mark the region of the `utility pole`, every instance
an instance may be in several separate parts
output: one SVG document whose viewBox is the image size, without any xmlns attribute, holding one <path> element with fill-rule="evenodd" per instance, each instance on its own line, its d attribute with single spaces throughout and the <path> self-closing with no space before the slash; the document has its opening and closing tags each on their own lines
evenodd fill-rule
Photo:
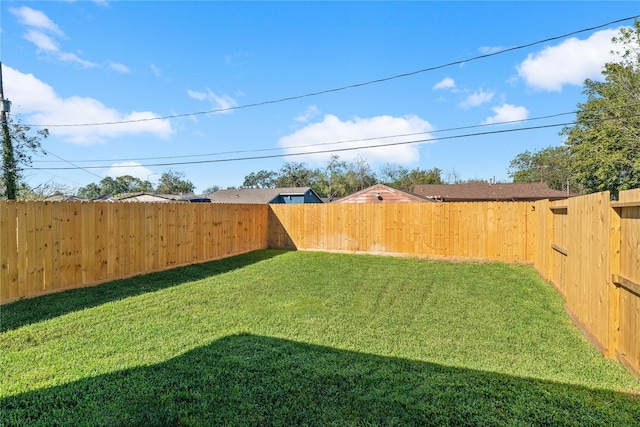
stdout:
<svg viewBox="0 0 640 427">
<path fill-rule="evenodd" d="M 13 147 L 6 114 L 10 112 L 11 101 L 5 100 L 4 96 L 2 80 L 2 64 L 0 61 L 0 108 L 2 131 L 2 164 L 4 184 L 6 189 L 6 197 L 10 200 L 15 200 L 17 191 L 16 176 L 17 165 L 15 159 Z"/>
</svg>

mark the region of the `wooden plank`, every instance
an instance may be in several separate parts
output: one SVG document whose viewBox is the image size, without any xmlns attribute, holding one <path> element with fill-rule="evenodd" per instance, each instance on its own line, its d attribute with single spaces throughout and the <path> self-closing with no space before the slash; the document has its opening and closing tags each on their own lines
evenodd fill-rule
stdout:
<svg viewBox="0 0 640 427">
<path fill-rule="evenodd" d="M 12 202 L 0 201 L 0 286 L 0 301 L 8 301 L 16 299 L 19 295 L 18 286 L 18 265 L 19 261 L 18 256 L 17 242 L 18 227 L 16 203 Z"/>
<path fill-rule="evenodd" d="M 214 245 L 215 235 L 214 216 L 215 204 L 204 204 L 204 221 L 205 221 L 203 226 L 204 230 L 204 247 L 205 257 L 208 261 L 215 258 Z"/>
<path fill-rule="evenodd" d="M 608 298 L 609 305 L 608 310 L 608 325 L 607 329 L 608 333 L 607 350 L 606 357 L 613 358 L 618 352 L 619 347 L 620 325 L 620 291 L 616 285 L 613 273 L 620 271 L 620 252 L 621 250 L 620 217 L 618 213 L 615 209 L 609 209 L 609 240 L 607 249 L 609 260 L 608 277 L 611 277 L 611 281 L 607 284 L 609 293 Z"/>
<path fill-rule="evenodd" d="M 566 312 L 581 332 L 592 344 L 601 354 L 605 354 L 605 348 L 595 335 L 591 331 L 591 329 L 587 325 L 583 323 L 579 316 L 574 313 L 567 307 L 564 308 Z"/>
<path fill-rule="evenodd" d="M 618 286 L 623 288 L 630 292 L 631 292 L 640 297 L 640 283 L 635 282 L 625 277 L 618 274 L 612 274 L 612 282 Z"/>
<path fill-rule="evenodd" d="M 444 203 L 442 202 L 436 202 L 434 206 L 431 211 L 433 216 L 432 217 L 432 229 L 435 233 L 432 246 L 432 250 L 431 255 L 435 255 L 439 254 L 444 253 L 444 223 L 443 219 Z"/>
<path fill-rule="evenodd" d="M 617 360 L 624 366 L 632 373 L 637 377 L 640 378 L 640 369 L 637 368 L 637 364 L 632 363 L 626 355 L 620 352 L 617 352 L 616 355 Z"/>
<path fill-rule="evenodd" d="M 106 204 L 108 215 L 108 250 L 107 259 L 108 275 L 109 279 L 115 279 L 119 274 L 118 270 L 119 252 L 119 237 L 120 233 L 119 228 L 119 219 L 122 203 L 118 202 Z"/>
<path fill-rule="evenodd" d="M 44 290 L 48 292 L 53 289 L 53 259 L 54 255 L 53 238 L 53 229 L 54 225 L 52 219 L 52 206 L 50 202 L 44 202 L 42 207 L 43 211 L 43 229 L 42 238 L 43 250 L 42 254 L 43 264 L 43 276 Z"/>
<path fill-rule="evenodd" d="M 28 290 L 28 254 L 26 246 L 27 238 L 27 217 L 28 213 L 26 204 L 23 202 L 16 202 L 17 232 L 17 265 L 18 273 L 17 294 L 16 296 L 21 298 L 29 295 Z"/>
<path fill-rule="evenodd" d="M 147 240 L 145 230 L 146 210 L 153 202 L 144 202 L 140 203 L 130 203 L 132 210 L 129 225 L 129 239 L 132 250 L 130 257 L 131 261 L 129 274 L 133 274 L 146 273 L 150 272 L 147 268 L 145 260 L 146 256 L 145 248 Z"/>
<path fill-rule="evenodd" d="M 490 240 L 494 237 L 489 235 L 488 227 L 489 215 L 489 206 L 488 202 L 480 202 L 482 206 L 481 213 L 478 225 L 479 229 L 478 233 L 480 237 L 480 242 L 479 246 L 478 257 L 484 259 L 488 259 L 488 253 L 491 246 Z"/>
<path fill-rule="evenodd" d="M 44 248 L 46 244 L 44 237 L 44 228 L 43 203 L 35 203 L 31 202 L 31 212 L 34 216 L 33 249 L 34 258 L 31 263 L 32 264 L 34 289 L 36 294 L 44 292 L 46 289 L 46 284 L 44 280 Z"/>
<path fill-rule="evenodd" d="M 640 282 L 640 207 L 634 207 L 630 208 L 625 208 L 620 210 L 620 267 L 619 272 L 633 281 Z"/>
<path fill-rule="evenodd" d="M 86 284 L 94 283 L 96 279 L 95 271 L 97 266 L 96 247 L 98 240 L 98 236 L 96 232 L 95 215 L 95 203 L 81 203 L 79 206 L 81 217 L 82 236 L 80 244 L 82 249 L 81 254 L 81 270 L 82 276 L 81 283 Z"/>
<path fill-rule="evenodd" d="M 620 291 L 621 296 L 620 301 L 620 321 L 619 344 L 617 351 L 618 357 L 624 364 L 634 372 L 640 372 L 640 298 L 636 295 L 621 288 Z"/>
<path fill-rule="evenodd" d="M 552 249 L 561 254 L 565 256 L 568 256 L 568 252 L 566 248 L 563 248 L 558 245 L 557 245 L 554 243 L 551 244 Z"/>
<path fill-rule="evenodd" d="M 39 287 L 36 281 L 36 247 L 37 243 L 36 222 L 36 216 L 37 216 L 35 204 L 32 202 L 26 202 L 22 205 L 25 207 L 25 211 L 23 215 L 25 227 L 25 238 L 22 242 L 24 246 L 24 275 L 26 288 L 25 289 L 25 296 L 38 294 Z"/>
<path fill-rule="evenodd" d="M 620 217 L 620 266 L 618 271 L 611 271 L 618 274 L 611 278 L 617 283 L 616 289 L 619 293 L 619 330 L 618 359 L 634 373 L 640 377 L 640 256 L 640 197 L 640 189 L 619 192 L 620 204 L 614 204 L 621 207 L 615 211 Z"/>
<path fill-rule="evenodd" d="M 459 256 L 467 258 L 471 256 L 469 249 L 469 231 L 470 223 L 469 218 L 471 214 L 472 208 L 471 203 L 462 203 L 458 211 L 459 217 L 459 248 L 458 250 Z"/>
<path fill-rule="evenodd" d="M 61 227 L 62 223 L 61 218 L 60 203 L 51 203 L 51 226 L 52 251 L 51 249 L 52 257 L 52 265 L 51 282 L 49 290 L 53 290 L 60 289 L 62 285 L 61 272 L 61 248 L 60 244 L 61 238 Z"/>
<path fill-rule="evenodd" d="M 611 203 L 611 207 L 616 209 L 632 207 L 640 207 L 640 201 L 632 201 L 628 202 L 613 202 Z"/>
<path fill-rule="evenodd" d="M 129 273 L 129 267 L 130 249 L 128 236 L 130 223 L 129 218 L 131 203 L 125 202 L 115 202 L 119 204 L 117 222 L 118 222 L 117 259 L 117 274 L 114 278 L 126 277 Z"/>
<path fill-rule="evenodd" d="M 94 218 L 93 222 L 95 227 L 94 233 L 95 239 L 95 244 L 94 248 L 95 254 L 95 262 L 94 279 L 100 281 L 106 280 L 108 276 L 108 241 L 109 243 L 108 227 L 106 203 L 95 203 L 94 210 Z"/>
<path fill-rule="evenodd" d="M 565 202 L 552 202 L 552 204 L 548 208 L 554 211 L 557 210 L 567 210 L 569 205 Z"/>
<path fill-rule="evenodd" d="M 176 222 L 177 220 L 177 214 L 175 205 L 171 203 L 167 203 L 167 208 L 165 221 L 166 233 L 165 237 L 167 242 L 166 247 L 166 265 L 164 267 L 175 265 L 178 259 L 177 247 L 178 243 L 177 239 L 178 239 L 177 233 L 179 228 Z"/>
<path fill-rule="evenodd" d="M 71 214 L 70 222 L 71 226 L 71 232 L 73 237 L 71 240 L 72 244 L 71 248 L 72 254 L 70 258 L 72 263 L 69 287 L 75 287 L 82 283 L 83 283 L 83 274 L 82 270 L 83 266 L 83 235 L 82 237 L 83 218 L 81 212 L 81 202 L 64 202 L 68 204 Z"/>
</svg>

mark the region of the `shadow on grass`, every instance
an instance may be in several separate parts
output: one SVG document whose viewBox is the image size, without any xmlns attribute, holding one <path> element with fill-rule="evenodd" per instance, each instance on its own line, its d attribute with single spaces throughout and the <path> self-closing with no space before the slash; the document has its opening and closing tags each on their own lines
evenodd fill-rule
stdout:
<svg viewBox="0 0 640 427">
<path fill-rule="evenodd" d="M 1 402 L 5 425 L 102 425 L 106 426 L 249 425 L 422 425 L 471 426 L 529 425 L 582 426 L 597 425 L 640 426 L 640 398 L 614 392 L 427 363 L 338 350 L 284 340 L 245 334 L 226 337 L 157 365 L 138 367 L 5 398 Z"/>
<path fill-rule="evenodd" d="M 28 299 L 20 300 L 0 307 L 0 333 L 15 329 L 30 324 L 50 319 L 69 313 L 134 296 L 156 291 L 236 270 L 261 261 L 272 258 L 285 252 L 281 250 L 261 250 L 209 262 L 171 269 L 165 271 L 108 282 L 97 286 L 70 290 Z"/>
</svg>

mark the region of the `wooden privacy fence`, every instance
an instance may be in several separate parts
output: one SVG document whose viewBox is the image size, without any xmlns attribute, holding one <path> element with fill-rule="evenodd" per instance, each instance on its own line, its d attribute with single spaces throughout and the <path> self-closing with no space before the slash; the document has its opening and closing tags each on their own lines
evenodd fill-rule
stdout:
<svg viewBox="0 0 640 427">
<path fill-rule="evenodd" d="M 535 265 L 542 276 L 553 284 L 566 301 L 566 310 L 575 322 L 605 356 L 615 358 L 640 375 L 640 189 L 621 192 L 619 202 L 610 202 L 609 192 L 598 193 L 555 202 L 541 201 L 535 202 L 537 227 Z"/>
<path fill-rule="evenodd" d="M 533 204 L 524 202 L 456 202 L 450 203 L 309 204 L 292 207 L 285 205 L 271 205 L 269 222 L 269 247 L 310 250 L 357 252 L 435 257 L 466 258 L 515 262 L 533 262 L 535 226 Z"/>
<path fill-rule="evenodd" d="M 188 204 L 168 203 L 0 202 L 0 303 L 40 294 L 89 285 L 192 263 L 196 263 L 267 247 L 281 248 L 484 259 L 525 262 L 532 262 L 534 236 L 532 204 L 503 202 L 468 203 L 328 204 L 292 205 Z"/>
<path fill-rule="evenodd" d="M 176 266 L 207 261 L 267 247 L 267 205 L 231 205 L 195 203 L 116 203 L 94 202 L 14 202 L 0 201 L 0 304 L 21 298 L 78 287 L 93 285 L 103 282 L 162 270 Z"/>
<path fill-rule="evenodd" d="M 640 375 L 640 193 L 639 189 L 620 193 L 620 201 L 611 203 L 608 192 L 578 197 L 556 202 L 492 202 L 271 205 L 145 203 L 13 202 L 0 201 L 0 303 L 42 294 L 224 257 L 267 247 L 277 248 L 492 260 L 533 263 L 542 276 L 553 284 L 565 299 L 567 311 L 582 330 L 607 357 L 614 357 Z"/>
</svg>

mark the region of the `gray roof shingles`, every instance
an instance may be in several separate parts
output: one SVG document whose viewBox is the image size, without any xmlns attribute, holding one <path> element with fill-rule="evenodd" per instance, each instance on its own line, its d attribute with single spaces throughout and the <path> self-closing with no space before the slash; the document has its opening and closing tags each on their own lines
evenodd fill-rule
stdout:
<svg viewBox="0 0 640 427">
<path fill-rule="evenodd" d="M 500 183 L 478 182 L 460 184 L 441 184 L 421 185 L 415 186 L 414 193 L 422 196 L 438 200 L 451 201 L 480 201 L 484 200 L 488 201 L 499 200 L 519 200 L 526 201 L 544 199 L 556 200 L 563 199 L 574 196 L 563 191 L 554 190 L 549 188 L 546 183 Z"/>
<path fill-rule="evenodd" d="M 220 190 L 208 196 L 213 203 L 236 203 L 259 204 L 266 204 L 271 202 L 279 196 L 296 195 L 303 195 L 312 188 L 309 187 L 283 187 L 279 188 L 271 188 L 255 189 L 251 188 L 243 189 L 234 189 Z"/>
</svg>

